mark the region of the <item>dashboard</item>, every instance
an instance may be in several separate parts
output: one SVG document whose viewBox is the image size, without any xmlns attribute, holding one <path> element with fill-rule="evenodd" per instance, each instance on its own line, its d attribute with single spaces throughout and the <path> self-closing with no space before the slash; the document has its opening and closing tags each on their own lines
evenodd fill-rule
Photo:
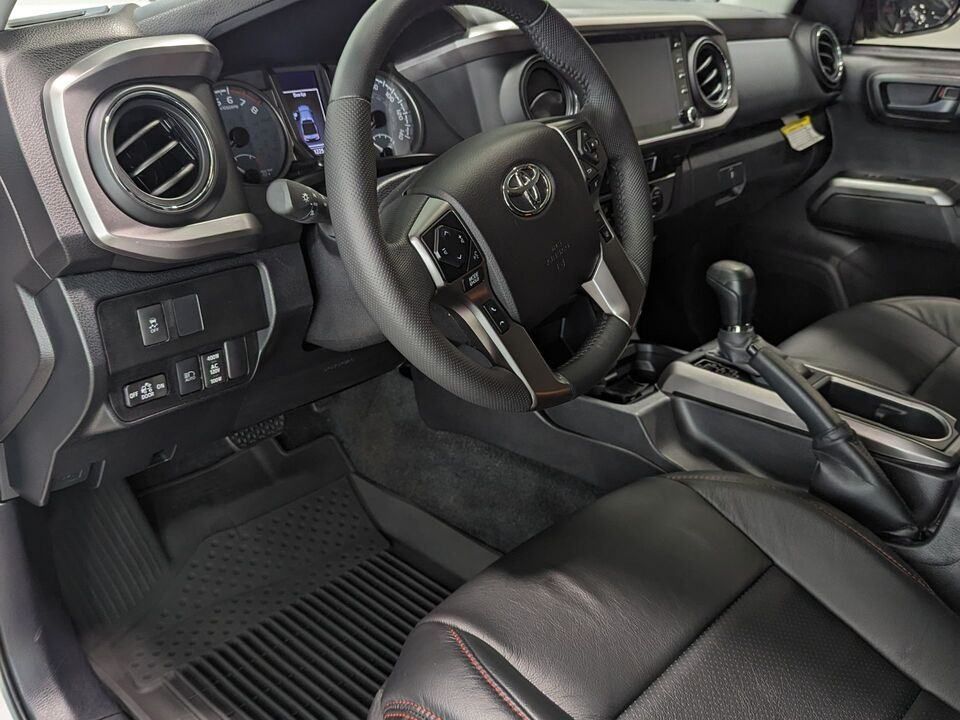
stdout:
<svg viewBox="0 0 960 720">
<path fill-rule="evenodd" d="M 0 189 L 0 226 L 8 240 L 0 270 L 0 317 L 10 351 L 0 391 L 1 435 L 13 488 L 0 487 L 0 500 L 15 494 L 42 505 L 53 491 L 93 477 L 131 474 L 384 372 L 400 361 L 356 297 L 329 229 L 296 224 L 272 212 L 266 197 L 272 181 L 286 177 L 323 191 L 327 106 L 341 50 L 368 2 L 245 0 L 241 3 L 185 2 L 160 13 L 158 3 L 24 28 L 1 39 L 10 72 L 0 76 L 2 95 L 18 100 L 0 107 L 0 135 L 6 148 Z M 802 154 L 791 149 L 780 132 L 784 115 L 809 115 L 822 133 L 830 134 L 823 112 L 843 87 L 843 64 L 838 41 L 827 27 L 719 2 L 649 2 L 592 6 L 568 14 L 596 50 L 620 92 L 646 162 L 656 221 L 734 212 L 795 187 L 824 161 L 828 142 Z M 468 137 L 512 123 L 574 114 L 582 107 L 576 83 L 539 58 L 516 27 L 497 15 L 457 10 L 431 15 L 402 33 L 372 87 L 370 136 L 383 186 L 407 176 Z"/>
</svg>

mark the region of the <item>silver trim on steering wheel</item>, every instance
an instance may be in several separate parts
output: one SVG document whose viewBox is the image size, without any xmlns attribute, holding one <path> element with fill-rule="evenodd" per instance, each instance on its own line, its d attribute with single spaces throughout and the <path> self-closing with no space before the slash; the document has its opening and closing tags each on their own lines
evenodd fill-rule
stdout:
<svg viewBox="0 0 960 720">
<path fill-rule="evenodd" d="M 481 307 L 484 302 L 494 297 L 486 280 L 487 264 L 485 259 L 478 269 L 485 279 L 468 290 L 464 290 L 464 277 L 450 282 L 445 279 L 430 247 L 432 243 L 424 236 L 445 216 L 454 210 L 446 201 L 429 197 L 415 220 L 408 234 L 409 241 L 420 257 L 437 288 L 435 299 L 439 305 L 456 314 L 476 337 L 493 362 L 510 370 L 521 380 L 531 396 L 531 409 L 556 404 L 557 400 L 569 398 L 572 393 L 571 385 L 551 369 L 523 326 L 511 320 L 508 329 L 502 332 L 496 328 Z"/>
</svg>

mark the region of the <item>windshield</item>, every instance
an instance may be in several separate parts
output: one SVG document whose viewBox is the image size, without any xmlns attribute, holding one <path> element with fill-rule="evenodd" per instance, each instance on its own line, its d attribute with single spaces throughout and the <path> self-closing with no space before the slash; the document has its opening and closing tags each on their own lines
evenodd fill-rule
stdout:
<svg viewBox="0 0 960 720">
<path fill-rule="evenodd" d="M 774 13 L 783 13 L 791 11 L 797 0 L 669 0 L 673 2 L 696 2 L 705 3 L 717 2 L 727 5 L 735 5 L 752 8 Z M 650 2 L 650 0 L 549 0 L 557 7 L 563 9 L 588 9 L 617 10 L 635 4 Z"/>
<path fill-rule="evenodd" d="M 127 4 L 123 2 L 113 2 L 109 0 L 16 0 L 10 19 L 25 18 L 97 7 Z M 650 0 L 551 0 L 559 8 L 578 8 L 585 9 L 592 8 L 614 10 L 633 3 L 647 2 Z M 772 12 L 788 12 L 797 0 L 705 0 L 728 4 L 745 6 Z M 126 0 L 143 5 L 152 0 Z M 697 0 L 671 0 L 675 2 L 688 2 Z"/>
</svg>

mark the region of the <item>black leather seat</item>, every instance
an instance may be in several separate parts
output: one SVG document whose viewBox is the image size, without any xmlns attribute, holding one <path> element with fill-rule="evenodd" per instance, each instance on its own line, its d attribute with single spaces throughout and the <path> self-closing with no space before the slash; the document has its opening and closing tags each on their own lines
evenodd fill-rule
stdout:
<svg viewBox="0 0 960 720">
<path fill-rule="evenodd" d="M 416 628 L 369 716 L 377 720 L 530 720 L 582 718 L 763 718 L 861 718 L 865 720 L 960 719 L 960 621 L 914 572 L 863 527 L 806 495 L 765 481 L 725 474 L 686 474 L 643 481 L 612 494 L 509 555 L 455 593 Z"/>
<path fill-rule="evenodd" d="M 850 376 L 859 378 L 932 404 L 960 419 L 960 301 L 948 298 L 922 297 L 904 297 L 865 304 L 831 315 L 797 334 L 780 346 L 790 356 Z"/>
</svg>

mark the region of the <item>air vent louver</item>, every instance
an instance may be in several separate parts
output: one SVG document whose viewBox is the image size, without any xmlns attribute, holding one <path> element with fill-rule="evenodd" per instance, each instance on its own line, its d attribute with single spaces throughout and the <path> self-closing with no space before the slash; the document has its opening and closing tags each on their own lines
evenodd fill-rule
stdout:
<svg viewBox="0 0 960 720">
<path fill-rule="evenodd" d="M 733 90 L 733 79 L 730 63 L 723 49 L 711 39 L 703 38 L 693 45 L 691 54 L 693 85 L 697 96 L 706 111 L 719 112 L 726 108 Z"/>
<path fill-rule="evenodd" d="M 152 210 L 168 213 L 186 212 L 205 200 L 213 183 L 213 155 L 209 138 L 201 122 L 192 110 L 174 96 L 155 89 L 141 89 L 129 92 L 117 100 L 105 120 L 104 149 L 110 168 L 120 186 L 138 201 Z"/>
<path fill-rule="evenodd" d="M 543 59 L 535 59 L 526 66 L 521 82 L 521 92 L 525 114 L 530 119 L 542 119 L 576 113 L 576 98 L 570 87 L 562 77 Z"/>
<path fill-rule="evenodd" d="M 835 33 L 828 27 L 824 25 L 816 26 L 813 36 L 813 51 L 817 70 L 822 82 L 830 88 L 837 88 L 841 84 L 844 73 L 844 63 L 841 45 Z"/>
</svg>

